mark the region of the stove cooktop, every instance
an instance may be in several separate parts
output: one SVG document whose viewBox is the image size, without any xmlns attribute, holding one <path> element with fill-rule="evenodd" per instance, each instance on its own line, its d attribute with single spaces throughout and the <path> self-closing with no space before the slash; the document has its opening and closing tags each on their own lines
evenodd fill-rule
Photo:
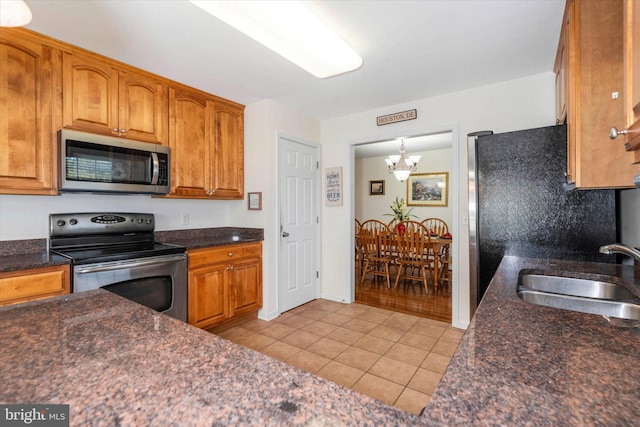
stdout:
<svg viewBox="0 0 640 427">
<path fill-rule="evenodd" d="M 114 245 L 68 249 L 51 250 L 53 252 L 71 259 L 74 265 L 88 264 L 135 259 L 166 255 L 179 254 L 186 252 L 186 248 L 182 246 L 149 242 L 126 245 Z"/>
</svg>

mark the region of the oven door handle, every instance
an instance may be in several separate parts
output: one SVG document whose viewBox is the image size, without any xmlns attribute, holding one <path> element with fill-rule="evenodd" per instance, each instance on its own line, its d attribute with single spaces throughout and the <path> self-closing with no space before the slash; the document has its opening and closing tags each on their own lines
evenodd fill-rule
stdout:
<svg viewBox="0 0 640 427">
<path fill-rule="evenodd" d="M 186 259 L 185 255 L 178 255 L 159 259 L 154 257 L 152 260 L 140 260 L 124 262 L 118 262 L 114 264 L 104 264 L 86 267 L 75 267 L 77 268 L 73 271 L 78 274 L 85 274 L 116 270 L 127 268 L 132 268 L 163 264 L 168 262 L 185 260 Z"/>
</svg>

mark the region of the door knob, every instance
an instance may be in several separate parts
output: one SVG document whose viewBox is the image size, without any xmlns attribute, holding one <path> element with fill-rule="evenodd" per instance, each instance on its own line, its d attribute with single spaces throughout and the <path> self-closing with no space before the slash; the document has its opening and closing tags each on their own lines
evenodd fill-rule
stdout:
<svg viewBox="0 0 640 427">
<path fill-rule="evenodd" d="M 285 231 L 282 232 L 282 237 L 288 237 L 289 235 L 289 233 Z"/>
</svg>

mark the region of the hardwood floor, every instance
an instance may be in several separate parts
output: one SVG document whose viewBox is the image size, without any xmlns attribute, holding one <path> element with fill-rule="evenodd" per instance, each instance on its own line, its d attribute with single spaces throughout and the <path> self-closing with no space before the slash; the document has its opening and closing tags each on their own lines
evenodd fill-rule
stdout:
<svg viewBox="0 0 640 427">
<path fill-rule="evenodd" d="M 360 283 L 361 276 L 356 271 L 355 302 L 366 305 L 386 309 L 441 321 L 451 323 L 451 289 L 440 289 L 436 294 L 430 281 L 429 284 L 429 295 L 426 295 L 422 282 L 405 280 L 400 281 L 397 289 L 389 289 L 386 284 L 386 279 L 367 275 L 363 283 Z M 396 275 L 392 274 L 392 281 Z"/>
</svg>

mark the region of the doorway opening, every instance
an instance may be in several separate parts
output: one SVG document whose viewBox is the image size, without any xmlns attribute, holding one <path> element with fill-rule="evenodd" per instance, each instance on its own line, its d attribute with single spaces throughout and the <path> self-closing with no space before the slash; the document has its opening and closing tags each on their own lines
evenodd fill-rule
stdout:
<svg viewBox="0 0 640 427">
<path fill-rule="evenodd" d="M 457 275 L 455 270 L 457 255 L 457 203 L 458 197 L 457 172 L 457 148 L 453 142 L 456 134 L 455 130 L 449 128 L 440 130 L 420 132 L 400 138 L 393 138 L 364 141 L 353 144 L 353 188 L 354 265 L 352 277 L 354 300 L 360 303 L 451 323 L 457 296 Z M 362 278 L 362 266 L 359 262 L 355 241 L 356 220 L 361 223 L 370 219 L 378 220 L 387 224 L 394 219 L 391 206 L 397 199 L 408 204 L 407 208 L 412 220 L 420 222 L 428 218 L 440 218 L 446 223 L 453 238 L 449 247 L 450 255 L 447 270 L 451 269 L 447 280 L 438 281 L 439 277 L 429 277 L 428 294 L 420 281 L 400 279 L 397 287 L 392 286 L 398 269 L 391 263 L 391 289 L 387 285 L 387 279 L 367 274 Z M 424 177 L 430 178 L 434 172 L 446 177 L 446 202 L 420 203 L 414 199 L 412 183 Z M 410 179 L 401 182 L 389 172 L 384 158 L 399 153 L 402 138 L 408 155 L 421 155 L 420 160 Z"/>
</svg>

